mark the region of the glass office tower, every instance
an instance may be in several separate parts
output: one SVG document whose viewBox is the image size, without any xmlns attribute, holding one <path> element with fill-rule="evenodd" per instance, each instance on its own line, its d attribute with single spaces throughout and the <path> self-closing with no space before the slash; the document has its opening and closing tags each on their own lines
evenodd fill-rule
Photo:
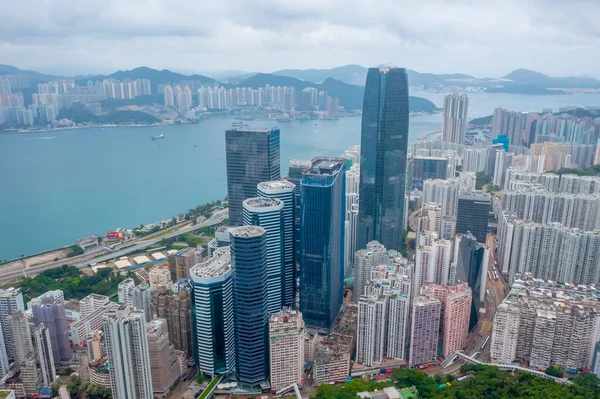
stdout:
<svg viewBox="0 0 600 399">
<path fill-rule="evenodd" d="M 311 166 L 302 173 L 301 192 L 302 201 L 300 239 L 300 308 L 307 326 L 317 329 L 329 329 L 335 321 L 341 307 L 343 292 L 344 223 L 345 219 L 345 160 L 341 158 L 318 158 L 313 159 Z"/>
<path fill-rule="evenodd" d="M 409 127 L 409 97 L 406 70 L 402 68 L 381 67 L 368 69 L 363 106 L 361 138 L 361 153 L 359 203 L 359 219 L 357 249 L 365 249 L 368 242 L 376 240 L 389 249 L 401 250 L 406 176 L 407 151 Z"/>
<path fill-rule="evenodd" d="M 246 199 L 256 196 L 257 184 L 265 181 L 278 180 L 280 176 L 280 132 L 278 128 L 262 129 L 250 129 L 246 127 L 226 131 L 226 153 L 227 187 L 229 206 L 229 218 L 232 226 L 241 226 L 243 222 L 243 209 L 242 202 Z"/>
<path fill-rule="evenodd" d="M 231 262 L 234 275 L 235 344 L 236 366 L 239 382 L 244 385 L 255 386 L 265 381 L 269 377 L 268 328 L 267 265 L 267 235 L 265 229 L 259 226 L 244 226 L 233 229 L 230 233 L 230 243 Z"/>
</svg>

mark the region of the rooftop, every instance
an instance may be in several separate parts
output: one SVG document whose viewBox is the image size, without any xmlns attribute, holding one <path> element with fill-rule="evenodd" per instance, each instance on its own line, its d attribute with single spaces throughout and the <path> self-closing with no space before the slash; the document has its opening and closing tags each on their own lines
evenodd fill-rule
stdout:
<svg viewBox="0 0 600 399">
<path fill-rule="evenodd" d="M 275 127 L 269 128 L 258 128 L 250 127 L 246 125 L 242 126 L 236 127 L 229 129 L 228 128 L 226 132 L 239 132 L 260 133 L 270 133 L 275 131 L 279 131 L 279 128 Z"/>
<path fill-rule="evenodd" d="M 236 228 L 231 231 L 231 235 L 235 237 L 241 237 L 245 238 L 256 237 L 261 236 L 265 234 L 265 229 L 259 226 L 242 226 Z"/>
<path fill-rule="evenodd" d="M 276 198 L 254 197 L 256 198 L 250 198 L 243 201 L 244 208 L 264 208 L 279 207 L 279 208 L 283 207 L 283 202 Z"/>
<path fill-rule="evenodd" d="M 190 269 L 190 275 L 194 277 L 207 279 L 217 277 L 226 274 L 231 270 L 230 246 L 218 248 L 214 253 L 213 256 L 205 262 L 199 263 L 194 266 Z"/>
<path fill-rule="evenodd" d="M 278 180 L 276 181 L 262 182 L 257 185 L 258 189 L 265 192 L 274 192 L 289 191 L 293 190 L 296 186 L 292 183 L 286 180 Z"/>
<path fill-rule="evenodd" d="M 310 167 L 312 163 L 310 160 L 305 160 L 291 159 L 289 165 L 291 167 Z"/>
<path fill-rule="evenodd" d="M 318 157 L 313 159 L 312 164 L 308 169 L 303 172 L 303 174 L 318 175 L 330 176 L 336 174 L 344 167 L 345 161 L 343 158 L 322 158 Z"/>
</svg>

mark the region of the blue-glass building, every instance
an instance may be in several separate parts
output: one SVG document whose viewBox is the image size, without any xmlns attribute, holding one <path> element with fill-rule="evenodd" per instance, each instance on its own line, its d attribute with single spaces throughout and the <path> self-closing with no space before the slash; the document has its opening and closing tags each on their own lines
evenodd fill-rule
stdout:
<svg viewBox="0 0 600 399">
<path fill-rule="evenodd" d="M 343 276 L 345 201 L 345 160 L 341 158 L 318 158 L 313 159 L 311 166 L 303 172 L 301 183 L 301 192 L 300 267 L 300 308 L 307 326 L 318 329 L 329 329 L 335 321 L 341 307 L 343 295 Z"/>
<path fill-rule="evenodd" d="M 378 241 L 388 249 L 401 250 L 404 210 L 409 124 L 409 97 L 406 70 L 402 68 L 379 67 L 369 69 L 366 82 L 362 116 L 360 181 L 357 249 L 365 249 L 367 243 L 374 240 Z"/>
<path fill-rule="evenodd" d="M 268 313 L 267 280 L 267 237 L 265 229 L 259 226 L 243 226 L 233 229 L 230 233 L 230 242 L 231 262 L 234 275 L 235 344 L 236 369 L 239 382 L 244 385 L 255 386 L 265 381 L 269 375 Z"/>
<path fill-rule="evenodd" d="M 467 232 L 466 234 L 456 236 L 459 241 L 457 248 L 458 252 L 457 256 L 456 273 L 455 281 L 467 282 L 473 293 L 470 319 L 469 326 L 469 330 L 473 330 L 478 323 L 480 298 L 482 287 L 482 273 L 487 273 L 487 264 L 484 265 L 485 253 L 485 249 L 482 245 L 478 244 L 477 239 L 471 233 Z"/>
<path fill-rule="evenodd" d="M 243 211 L 242 202 L 248 198 L 255 197 L 257 184 L 265 181 L 278 180 L 280 176 L 280 130 L 275 128 L 267 129 L 250 129 L 246 127 L 229 130 L 225 132 L 226 144 L 227 192 L 229 204 L 229 217 L 231 225 L 240 227 L 243 223 L 242 217 Z"/>
<path fill-rule="evenodd" d="M 505 151 L 505 152 L 509 152 L 509 147 L 510 141 L 509 137 L 503 134 L 501 135 L 500 135 L 496 138 L 492 140 L 492 144 L 502 144 Z"/>
</svg>

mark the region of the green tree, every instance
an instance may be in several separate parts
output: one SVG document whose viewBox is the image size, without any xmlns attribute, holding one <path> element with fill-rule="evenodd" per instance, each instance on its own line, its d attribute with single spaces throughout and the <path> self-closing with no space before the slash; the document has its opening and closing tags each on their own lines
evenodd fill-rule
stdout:
<svg viewBox="0 0 600 399">
<path fill-rule="evenodd" d="M 545 373 L 551 376 L 561 378 L 565 375 L 564 374 L 561 369 L 557 366 L 553 366 L 551 365 L 546 369 Z"/>
<path fill-rule="evenodd" d="M 67 385 L 67 389 L 71 397 L 77 396 L 79 393 L 81 386 L 81 381 L 80 377 L 76 375 L 72 375 L 69 379 L 69 381 Z"/>
</svg>

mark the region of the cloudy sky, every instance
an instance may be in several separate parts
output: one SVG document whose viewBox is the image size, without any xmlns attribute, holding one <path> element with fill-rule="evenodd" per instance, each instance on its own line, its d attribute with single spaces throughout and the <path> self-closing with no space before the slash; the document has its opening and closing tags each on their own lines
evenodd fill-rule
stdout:
<svg viewBox="0 0 600 399">
<path fill-rule="evenodd" d="M 555 76 L 588 74 L 600 78 L 600 0 L 226 0 L 4 0 L 0 14 L 0 63 L 51 73 L 74 74 L 109 73 L 117 69 L 130 69 L 142 65 L 185 72 L 236 70 L 269 72 L 285 68 L 328 68 L 352 63 L 368 66 L 389 62 L 422 72 L 444 73 L 459 72 L 483 76 L 501 76 L 517 68 L 529 68 Z"/>
</svg>

